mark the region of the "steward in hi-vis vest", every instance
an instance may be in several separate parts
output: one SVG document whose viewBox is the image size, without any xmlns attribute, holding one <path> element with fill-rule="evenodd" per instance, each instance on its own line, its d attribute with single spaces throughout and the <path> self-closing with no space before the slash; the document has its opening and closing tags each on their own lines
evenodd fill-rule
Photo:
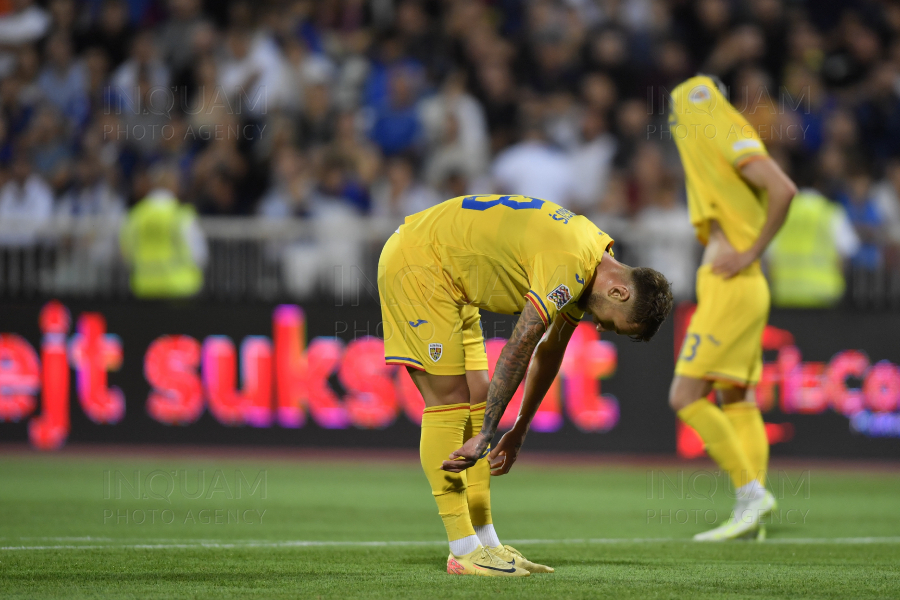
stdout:
<svg viewBox="0 0 900 600">
<path fill-rule="evenodd" d="M 174 194 L 165 189 L 155 189 L 131 209 L 121 232 L 121 244 L 123 255 L 132 263 L 131 286 L 134 295 L 140 298 L 167 298 L 192 296 L 199 292 L 203 284 L 203 277 L 195 247 L 202 244 L 205 255 L 205 243 L 196 224 L 196 214 L 191 206 L 181 204 Z"/>
<path fill-rule="evenodd" d="M 786 222 L 773 241 L 768 251 L 768 264 L 774 305 L 785 307 L 826 307 L 835 305 L 842 298 L 845 288 L 842 256 L 835 238 L 835 221 L 842 218 L 842 208 L 812 189 L 804 189 L 794 197 Z"/>
</svg>

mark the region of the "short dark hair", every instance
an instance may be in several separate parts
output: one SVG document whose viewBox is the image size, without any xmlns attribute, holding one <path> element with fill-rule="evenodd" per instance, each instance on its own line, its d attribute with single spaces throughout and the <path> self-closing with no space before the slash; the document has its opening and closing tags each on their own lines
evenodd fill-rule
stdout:
<svg viewBox="0 0 900 600">
<path fill-rule="evenodd" d="M 631 336 L 633 340 L 648 342 L 657 332 L 662 324 L 673 308 L 673 297 L 669 281 L 659 272 L 653 269 L 645 267 L 632 268 L 631 276 L 634 287 L 635 298 L 629 321 L 644 324 L 641 333 Z"/>
</svg>

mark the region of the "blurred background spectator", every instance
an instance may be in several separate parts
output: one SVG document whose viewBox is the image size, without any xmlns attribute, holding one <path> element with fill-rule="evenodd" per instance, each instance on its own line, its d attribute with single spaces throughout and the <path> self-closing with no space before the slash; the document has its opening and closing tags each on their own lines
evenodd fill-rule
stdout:
<svg viewBox="0 0 900 600">
<path fill-rule="evenodd" d="M 497 192 L 533 196 L 560 203 L 611 231 L 623 260 L 657 267 L 672 280 L 679 298 L 691 298 L 698 248 L 688 227 L 682 175 L 667 127 L 667 91 L 698 70 L 717 75 L 728 85 L 731 99 L 787 169 L 814 185 L 829 214 L 843 214 L 859 244 L 837 243 L 858 281 L 895 281 L 900 300 L 900 7 L 887 0 L 822 4 L 809 0 L 510 0 L 7 0 L 0 5 L 0 219 L 32 220 L 31 228 L 0 231 L 0 242 L 8 245 L 34 244 L 41 226 L 63 240 L 66 228 L 98 216 L 117 222 L 154 187 L 149 174 L 163 167 L 175 177 L 180 199 L 200 214 L 199 226 L 214 238 L 222 217 L 260 216 L 285 223 L 309 224 L 286 238 L 290 265 L 282 273 L 296 282 L 321 268 L 322 247 L 332 256 L 368 256 L 352 235 L 373 237 L 378 218 L 389 224 L 455 195 Z M 280 249 L 270 245 L 241 256 L 278 262 Z M 342 232 L 347 251 L 321 241 L 325 231 Z M 111 260 L 91 240 L 88 253 L 99 264 Z M 213 242 L 209 261 L 214 265 L 223 246 Z M 316 283 L 295 284 L 312 294 Z"/>
</svg>

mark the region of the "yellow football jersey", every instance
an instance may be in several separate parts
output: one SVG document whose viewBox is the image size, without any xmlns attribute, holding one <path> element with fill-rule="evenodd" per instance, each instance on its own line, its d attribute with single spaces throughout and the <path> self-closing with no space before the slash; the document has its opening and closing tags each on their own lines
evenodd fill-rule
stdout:
<svg viewBox="0 0 900 600">
<path fill-rule="evenodd" d="M 474 195 L 455 198 L 408 217 L 398 230 L 399 242 L 407 264 L 423 266 L 434 273 L 436 281 L 458 305 L 468 305 L 503 314 L 521 313 L 527 299 L 533 304 L 548 325 L 560 311 L 570 322 L 576 323 L 584 314 L 575 306 L 603 256 L 613 243 L 612 239 L 587 219 L 548 201 L 522 196 Z"/>
<path fill-rule="evenodd" d="M 710 220 L 718 221 L 730 243 L 739 251 L 747 250 L 757 238 L 765 222 L 768 198 L 764 192 L 758 192 L 741 177 L 739 167 L 755 157 L 768 156 L 767 150 L 757 134 L 740 113 L 728 101 L 709 77 L 698 76 L 687 80 L 675 88 L 671 94 L 670 131 L 677 145 L 684 169 L 690 216 L 699 240 L 705 245 L 708 240 Z"/>
</svg>

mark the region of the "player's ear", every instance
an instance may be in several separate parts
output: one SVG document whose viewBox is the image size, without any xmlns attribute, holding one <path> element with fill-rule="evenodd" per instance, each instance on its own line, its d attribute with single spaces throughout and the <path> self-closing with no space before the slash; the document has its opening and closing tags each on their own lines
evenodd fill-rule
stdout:
<svg viewBox="0 0 900 600">
<path fill-rule="evenodd" d="M 612 300 L 623 303 L 628 301 L 631 296 L 631 292 L 626 285 L 621 284 L 617 284 L 608 289 L 608 297 Z"/>
</svg>

